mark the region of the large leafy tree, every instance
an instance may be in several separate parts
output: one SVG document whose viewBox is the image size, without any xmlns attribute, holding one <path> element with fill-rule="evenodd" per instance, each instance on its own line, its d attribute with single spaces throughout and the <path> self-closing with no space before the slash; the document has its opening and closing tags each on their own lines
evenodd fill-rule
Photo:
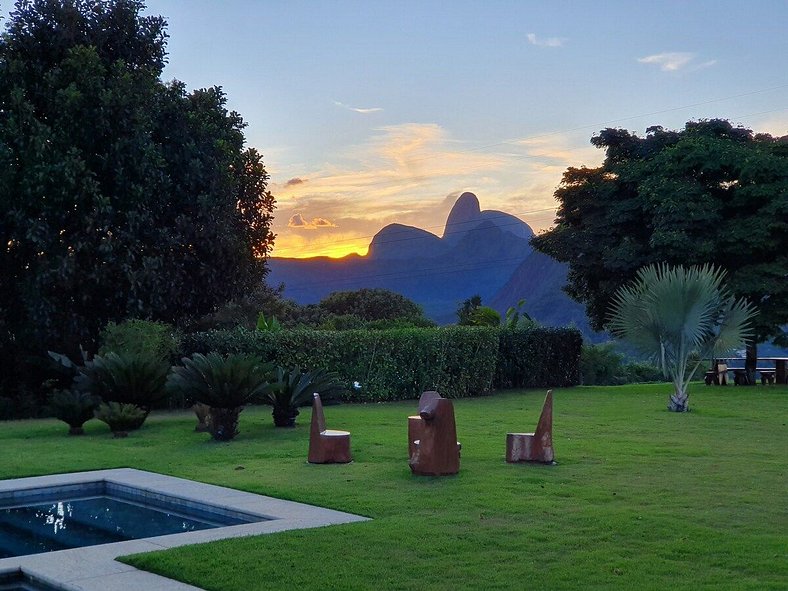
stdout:
<svg viewBox="0 0 788 591">
<path fill-rule="evenodd" d="M 101 327 L 109 321 L 137 317 L 173 322 L 184 317 L 205 314 L 260 282 L 265 272 L 265 260 L 273 241 L 270 225 L 274 202 L 260 154 L 244 146 L 243 119 L 226 108 L 226 98 L 219 87 L 188 92 L 182 82 L 163 83 L 160 78 L 166 59 L 166 24 L 161 17 L 142 16 L 143 4 L 140 0 L 28 0 L 18 1 L 0 38 L 0 322 L 5 351 L 22 347 L 34 350 L 76 347 L 79 343 L 91 348 Z"/>
<path fill-rule="evenodd" d="M 693 265 L 711 263 L 727 271 L 726 287 L 735 295 L 755 304 L 760 312 L 754 320 L 754 340 L 748 343 L 748 369 L 755 371 L 756 343 L 775 337 L 785 343 L 787 336 L 782 328 L 788 321 L 788 136 L 777 138 L 734 126 L 723 120 L 688 122 L 682 131 L 667 131 L 660 127 L 651 127 L 644 138 L 621 129 L 605 129 L 591 140 L 594 145 L 606 150 L 606 159 L 600 168 L 568 168 L 555 195 L 560 204 L 554 227 L 531 240 L 535 248 L 569 265 L 567 293 L 584 304 L 595 328 L 604 328 L 612 298 L 617 288 L 634 278 L 639 268 L 656 263 Z"/>
</svg>

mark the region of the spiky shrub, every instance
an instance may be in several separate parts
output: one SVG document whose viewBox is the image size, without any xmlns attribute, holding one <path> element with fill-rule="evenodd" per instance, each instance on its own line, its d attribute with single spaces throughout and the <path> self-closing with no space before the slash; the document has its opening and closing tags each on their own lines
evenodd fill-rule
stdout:
<svg viewBox="0 0 788 591">
<path fill-rule="evenodd" d="M 312 393 L 318 393 L 325 402 L 338 398 L 345 390 L 337 374 L 323 369 L 318 369 L 310 372 L 302 370 L 297 366 L 289 371 L 281 367 L 276 369 L 276 380 L 265 389 L 265 402 L 273 406 L 272 414 L 275 426 L 280 427 L 293 427 L 299 412 L 297 407 L 312 404 Z"/>
<path fill-rule="evenodd" d="M 126 437 L 129 431 L 137 429 L 139 425 L 143 422 L 147 414 L 144 410 L 133 404 L 116 402 L 113 401 L 100 403 L 95 412 L 95 417 L 108 425 L 115 437 Z"/>
<path fill-rule="evenodd" d="M 84 434 L 83 424 L 94 417 L 94 412 L 100 401 L 97 397 L 89 393 L 73 389 L 69 390 L 58 390 L 49 396 L 49 409 L 53 416 L 69 425 L 69 435 L 80 435 Z"/>
<path fill-rule="evenodd" d="M 196 352 L 191 358 L 186 357 L 182 359 L 182 366 L 173 368 L 168 383 L 168 389 L 180 393 L 185 399 L 204 404 L 210 407 L 208 422 L 209 430 L 216 440 L 230 440 L 237 435 L 238 416 L 245 404 L 264 391 L 273 366 L 263 362 L 257 357 L 245 355 L 231 355 L 223 357 L 216 353 L 205 355 Z"/>
<path fill-rule="evenodd" d="M 608 325 L 613 335 L 627 340 L 642 352 L 650 356 L 660 367 L 665 377 L 672 381 L 674 389 L 668 408 L 673 411 L 682 412 L 689 410 L 687 386 L 704 359 L 720 357 L 741 346 L 752 334 L 750 321 L 756 313 L 751 304 L 741 299 L 735 300 L 724 286 L 725 272 L 711 265 L 684 267 L 673 267 L 663 264 L 647 266 L 639 270 L 634 281 L 620 288 L 614 296 Z"/>
<path fill-rule="evenodd" d="M 149 353 L 127 353 L 119 354 L 111 352 L 103 356 L 95 356 L 93 360 L 86 362 L 75 379 L 75 385 L 79 389 L 99 397 L 105 402 L 115 402 L 134 405 L 140 408 L 144 413 L 138 425 L 132 429 L 140 427 L 153 407 L 163 402 L 169 394 L 165 388 L 170 367 L 169 363 Z"/>
</svg>

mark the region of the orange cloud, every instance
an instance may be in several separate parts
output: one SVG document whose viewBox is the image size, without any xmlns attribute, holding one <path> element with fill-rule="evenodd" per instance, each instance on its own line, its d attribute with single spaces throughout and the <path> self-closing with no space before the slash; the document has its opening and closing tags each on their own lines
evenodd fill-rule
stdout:
<svg viewBox="0 0 788 591">
<path fill-rule="evenodd" d="M 307 229 L 312 230 L 320 228 L 324 228 L 337 227 L 331 221 L 321 217 L 316 217 L 311 220 L 306 220 L 301 213 L 297 213 L 290 217 L 288 223 L 288 227 L 293 228 Z"/>
</svg>

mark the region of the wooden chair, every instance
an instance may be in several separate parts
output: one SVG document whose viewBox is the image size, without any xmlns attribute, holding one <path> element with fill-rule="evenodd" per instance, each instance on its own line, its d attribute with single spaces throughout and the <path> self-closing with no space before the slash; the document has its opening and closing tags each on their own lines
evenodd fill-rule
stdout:
<svg viewBox="0 0 788 591">
<path fill-rule="evenodd" d="M 551 463 L 555 460 L 552 439 L 552 423 L 553 391 L 549 390 L 545 398 L 540 418 L 535 433 L 508 433 L 506 439 L 506 461 L 510 463 L 528 462 Z"/>
<path fill-rule="evenodd" d="M 331 463 L 348 463 L 352 461 L 350 445 L 350 433 L 346 431 L 332 430 L 326 429 L 322 404 L 319 394 L 315 393 L 313 397 L 312 415 L 308 456 L 308 462 L 320 464 Z"/>
<path fill-rule="evenodd" d="M 435 392 L 428 392 L 422 395 L 419 406 L 419 422 L 409 420 L 409 430 L 414 429 L 413 433 L 418 432 L 419 438 L 412 440 L 412 453 L 408 461 L 413 474 L 438 476 L 456 474 L 459 470 L 460 452 L 461 446 L 456 437 L 456 427 L 452 401 L 442 398 Z"/>
</svg>

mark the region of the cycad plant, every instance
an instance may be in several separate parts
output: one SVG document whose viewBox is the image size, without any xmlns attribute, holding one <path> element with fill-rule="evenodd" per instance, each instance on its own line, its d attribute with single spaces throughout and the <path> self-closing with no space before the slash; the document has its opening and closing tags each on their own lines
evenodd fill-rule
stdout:
<svg viewBox="0 0 788 591">
<path fill-rule="evenodd" d="M 668 408 L 673 411 L 682 412 L 689 410 L 687 386 L 704 359 L 720 357 L 743 345 L 744 341 L 752 336 L 750 321 L 755 314 L 753 306 L 742 299 L 736 300 L 724 286 L 725 272 L 709 264 L 699 267 L 672 267 L 663 264 L 647 266 L 639 270 L 634 281 L 620 288 L 614 296 L 608 326 L 613 334 L 628 341 L 658 363 L 665 377 L 673 382 L 674 389 Z"/>
<path fill-rule="evenodd" d="M 107 424 L 115 437 L 118 438 L 127 437 L 128 431 L 137 429 L 141 425 L 145 418 L 145 412 L 137 405 L 111 401 L 102 403 L 98 407 L 95 411 L 96 418 Z"/>
<path fill-rule="evenodd" d="M 216 440 L 232 440 L 238 433 L 238 417 L 245 404 L 265 390 L 273 365 L 263 362 L 257 357 L 237 354 L 224 357 L 216 353 L 205 355 L 196 352 L 191 358 L 186 357 L 182 359 L 183 367 L 173 367 L 168 384 L 169 389 L 177 391 L 188 400 L 204 404 L 210 407 L 208 418 L 209 431 Z"/>
<path fill-rule="evenodd" d="M 79 373 L 75 379 L 75 385 L 79 390 L 90 393 L 101 398 L 105 402 L 113 402 L 137 406 L 142 412 L 139 424 L 130 426 L 132 430 L 140 427 L 152 408 L 167 398 L 165 386 L 170 366 L 168 362 L 148 353 L 125 353 L 119 354 L 111 352 L 101 356 L 96 355 L 92 361 L 87 361 L 83 367 L 79 368 Z"/>
<path fill-rule="evenodd" d="M 104 355 L 97 355 L 81 368 L 73 383 L 79 390 L 90 393 L 101 398 L 105 402 L 115 402 L 138 407 L 143 411 L 143 421 L 154 406 L 163 402 L 168 395 L 165 386 L 170 367 L 169 363 L 153 355 L 146 353 L 117 353 L 111 352 Z"/>
<path fill-rule="evenodd" d="M 312 395 L 317 392 L 325 402 L 337 398 L 345 389 L 336 373 L 320 369 L 309 372 L 303 371 L 297 366 L 289 371 L 281 367 L 276 369 L 276 380 L 265 389 L 265 401 L 273 406 L 272 416 L 276 427 L 294 427 L 296 418 L 299 413 L 298 407 L 312 404 Z"/>
<path fill-rule="evenodd" d="M 79 391 L 75 389 L 62 389 L 53 393 L 49 398 L 49 409 L 53 416 L 69 425 L 69 435 L 84 435 L 83 424 L 94 417 L 94 411 L 101 400 L 89 393 Z"/>
</svg>

